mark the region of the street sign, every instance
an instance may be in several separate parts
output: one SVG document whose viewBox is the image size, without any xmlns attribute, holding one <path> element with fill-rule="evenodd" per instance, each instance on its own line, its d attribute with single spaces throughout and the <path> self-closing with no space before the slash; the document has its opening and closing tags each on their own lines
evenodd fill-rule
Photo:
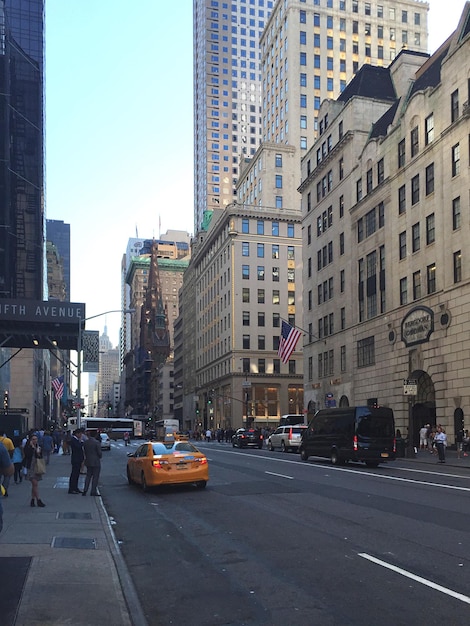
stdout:
<svg viewBox="0 0 470 626">
<path fill-rule="evenodd" d="M 242 384 L 242 388 L 251 388 L 251 382 L 247 381 L 243 381 Z"/>
<path fill-rule="evenodd" d="M 7 409 L 0 409 L 0 414 L 17 413 L 15 414 L 22 413 L 28 414 L 30 409 L 24 408 L 9 408 Z"/>
<path fill-rule="evenodd" d="M 411 379 L 404 379 L 403 382 L 403 394 L 405 395 L 416 396 L 417 394 L 417 386 L 418 388 L 417 380 Z"/>
</svg>

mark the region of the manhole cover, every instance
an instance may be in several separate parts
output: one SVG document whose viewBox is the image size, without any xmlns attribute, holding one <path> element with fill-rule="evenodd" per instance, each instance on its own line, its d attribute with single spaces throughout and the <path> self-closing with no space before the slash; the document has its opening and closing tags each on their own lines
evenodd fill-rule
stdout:
<svg viewBox="0 0 470 626">
<path fill-rule="evenodd" d="M 57 515 L 57 519 L 92 519 L 92 514 L 89 512 L 82 513 L 76 512 L 66 512 L 60 513 L 60 511 Z"/>
<path fill-rule="evenodd" d="M 83 549 L 92 550 L 96 549 L 96 540 L 93 538 L 84 538 L 62 537 L 54 537 L 52 541 L 52 547 L 57 548 L 64 548 Z"/>
</svg>

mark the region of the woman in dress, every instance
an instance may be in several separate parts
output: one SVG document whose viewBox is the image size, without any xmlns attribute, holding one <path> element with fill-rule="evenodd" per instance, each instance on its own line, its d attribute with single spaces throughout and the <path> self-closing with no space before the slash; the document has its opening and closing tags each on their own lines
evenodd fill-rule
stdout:
<svg viewBox="0 0 470 626">
<path fill-rule="evenodd" d="M 24 464 L 27 469 L 26 479 L 31 482 L 31 499 L 30 506 L 34 508 L 36 502 L 38 507 L 44 507 L 45 505 L 39 497 L 38 490 L 38 483 L 42 478 L 42 474 L 38 474 L 36 470 L 36 459 L 42 459 L 42 450 L 38 443 L 38 438 L 36 434 L 32 434 L 26 444 L 24 450 Z"/>
</svg>

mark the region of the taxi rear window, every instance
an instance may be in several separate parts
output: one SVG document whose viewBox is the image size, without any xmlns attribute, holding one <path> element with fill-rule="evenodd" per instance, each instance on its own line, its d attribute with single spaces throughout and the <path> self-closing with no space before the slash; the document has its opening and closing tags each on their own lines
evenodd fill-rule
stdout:
<svg viewBox="0 0 470 626">
<path fill-rule="evenodd" d="M 187 442 L 152 442 L 153 455 L 161 455 L 170 454 L 175 451 L 182 452 L 195 452 L 197 451 L 191 443 Z"/>
</svg>

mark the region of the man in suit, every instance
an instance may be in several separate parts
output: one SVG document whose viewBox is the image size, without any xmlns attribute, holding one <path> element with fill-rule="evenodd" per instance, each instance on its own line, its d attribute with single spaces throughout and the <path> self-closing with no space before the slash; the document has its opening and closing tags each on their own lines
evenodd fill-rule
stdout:
<svg viewBox="0 0 470 626">
<path fill-rule="evenodd" d="M 88 437 L 84 444 L 85 464 L 87 468 L 87 474 L 86 474 L 84 490 L 82 495 L 85 496 L 91 483 L 91 489 L 90 496 L 98 496 L 97 487 L 100 473 L 102 452 L 101 447 L 101 438 L 98 442 L 99 434 L 97 434 L 96 438 L 91 435 L 90 431 L 86 431 Z"/>
<path fill-rule="evenodd" d="M 82 435 L 81 429 L 76 429 L 73 433 L 70 443 L 72 469 L 69 481 L 69 487 L 68 494 L 77 494 L 81 493 L 78 487 L 78 482 L 80 474 L 80 470 L 83 460 L 84 462 L 83 442 L 81 441 Z"/>
</svg>

